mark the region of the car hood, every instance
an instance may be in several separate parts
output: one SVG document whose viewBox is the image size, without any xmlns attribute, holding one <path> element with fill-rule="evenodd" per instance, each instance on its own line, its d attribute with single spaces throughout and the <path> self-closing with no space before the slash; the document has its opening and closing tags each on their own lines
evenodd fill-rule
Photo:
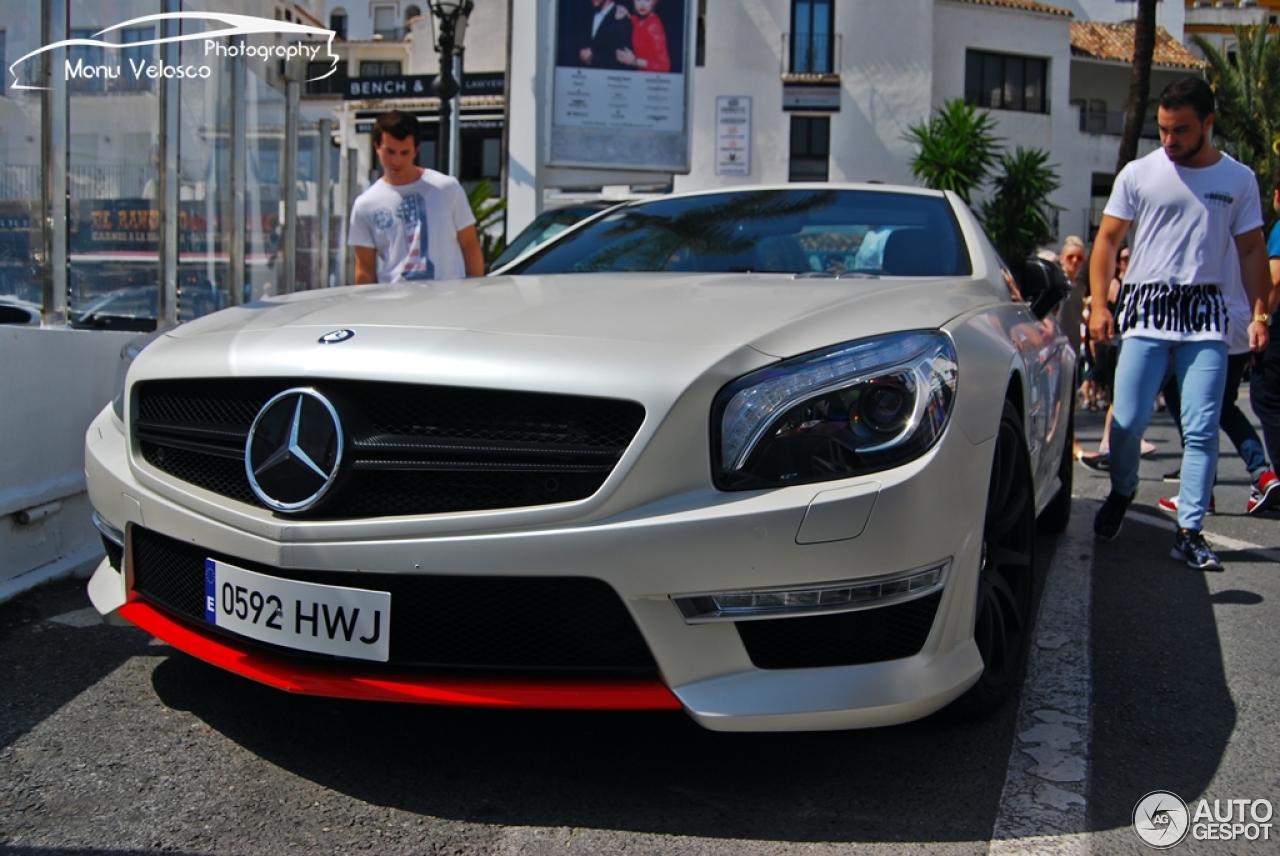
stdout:
<svg viewBox="0 0 1280 856">
<path fill-rule="evenodd" d="M 360 286 L 309 292 L 247 304 L 177 328 L 171 335 L 179 339 L 292 329 L 323 333 L 338 329 L 403 328 L 425 331 L 642 343 L 659 346 L 718 348 L 748 345 L 772 354 L 780 348 L 805 347 L 805 329 L 815 329 L 813 347 L 825 345 L 822 320 L 834 317 L 847 332 L 834 342 L 896 329 L 939 327 L 957 315 L 998 298 L 984 282 L 965 279 L 797 279 L 789 274 L 621 274 L 506 276 L 437 283 Z"/>
</svg>

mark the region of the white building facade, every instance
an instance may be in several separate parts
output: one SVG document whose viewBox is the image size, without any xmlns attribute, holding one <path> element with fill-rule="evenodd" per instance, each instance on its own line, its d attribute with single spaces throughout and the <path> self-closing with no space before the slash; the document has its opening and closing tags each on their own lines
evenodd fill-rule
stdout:
<svg viewBox="0 0 1280 856">
<path fill-rule="evenodd" d="M 893 4 L 860 0 L 743 0 L 705 4 L 700 10 L 701 64 L 692 70 L 692 170 L 673 178 L 676 191 L 802 180 L 914 183 L 909 167 L 917 149 L 906 137 L 909 127 L 924 122 L 948 100 L 965 97 L 990 111 L 1007 148 L 1026 147 L 1047 150 L 1063 185 L 1053 197 L 1059 239 L 1073 233 L 1089 237 L 1115 171 L 1131 67 L 1133 25 L 1122 23 L 1134 14 L 1136 3 L 1111 0 L 1069 0 L 1051 5 L 1033 0 L 894 0 Z M 750 98 L 749 173 L 742 175 L 722 168 L 716 101 L 725 97 Z M 1200 73 L 1193 58 L 1176 42 L 1183 29 L 1184 7 L 1179 3 L 1162 3 L 1159 11 L 1162 45 L 1177 47 L 1177 64 L 1155 67 L 1151 97 L 1178 76 Z M 1104 48 L 1128 43 L 1128 57 L 1120 58 L 1094 45 L 1099 27 Z M 1153 124 L 1148 126 L 1140 154 L 1156 146 Z"/>
</svg>

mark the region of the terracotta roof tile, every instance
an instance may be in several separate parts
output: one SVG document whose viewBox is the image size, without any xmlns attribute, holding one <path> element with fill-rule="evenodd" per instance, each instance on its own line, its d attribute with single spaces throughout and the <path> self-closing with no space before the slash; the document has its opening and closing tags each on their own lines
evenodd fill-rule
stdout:
<svg viewBox="0 0 1280 856">
<path fill-rule="evenodd" d="M 1073 55 L 1131 63 L 1133 58 L 1135 23 L 1112 23 L 1087 21 L 1070 23 L 1070 36 Z M 1203 68 L 1205 63 L 1193 55 L 1186 47 L 1176 40 L 1163 28 L 1158 27 L 1153 63 L 1157 66 L 1197 69 Z"/>
<path fill-rule="evenodd" d="M 956 0 L 956 2 L 963 2 L 981 5 L 995 6 L 1013 8 L 1068 17 L 1073 17 L 1072 13 L 1068 10 L 1035 0 Z"/>
</svg>

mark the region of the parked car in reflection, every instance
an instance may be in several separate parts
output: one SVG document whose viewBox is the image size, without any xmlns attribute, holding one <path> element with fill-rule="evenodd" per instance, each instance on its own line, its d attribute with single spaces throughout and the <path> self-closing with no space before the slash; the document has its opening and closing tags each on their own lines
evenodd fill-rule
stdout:
<svg viewBox="0 0 1280 856">
<path fill-rule="evenodd" d="M 489 266 L 490 270 L 496 270 L 525 256 L 543 244 L 586 218 L 620 203 L 616 200 L 599 200 L 572 204 L 550 209 L 539 215 L 515 237 Z"/>
<path fill-rule="evenodd" d="M 147 332 L 155 329 L 159 315 L 159 288 L 154 284 L 113 290 L 72 307 L 68 313 L 69 325 L 74 328 Z M 178 290 L 178 320 L 182 322 L 193 320 L 215 311 L 225 305 L 225 299 L 208 280 L 185 278 Z"/>
<path fill-rule="evenodd" d="M 1033 258 L 1018 266 L 1020 291 L 967 206 L 955 194 L 891 186 L 806 184 L 677 195 L 616 206 L 484 279 L 345 287 L 261 300 L 169 329 L 121 355 L 131 363 L 117 396 L 88 429 L 87 485 L 108 554 L 88 586 L 95 607 L 221 668 L 290 692 L 368 699 L 513 708 L 682 709 L 706 728 L 743 731 L 856 728 L 915 720 L 954 702 L 983 714 L 1014 694 L 1032 630 L 1036 524 L 1060 531 L 1070 515 L 1074 348 L 1051 311 L 1068 291 L 1059 267 Z M 835 253 L 844 271 L 822 270 Z"/>
<path fill-rule="evenodd" d="M 0 325 L 27 325 L 40 326 L 42 317 L 42 309 L 39 304 L 9 295 L 0 295 Z"/>
</svg>

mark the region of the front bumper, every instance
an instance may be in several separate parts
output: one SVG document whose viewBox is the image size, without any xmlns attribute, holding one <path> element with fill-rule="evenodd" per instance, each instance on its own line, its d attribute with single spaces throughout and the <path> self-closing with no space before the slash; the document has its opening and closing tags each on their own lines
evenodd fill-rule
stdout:
<svg viewBox="0 0 1280 856">
<path fill-rule="evenodd" d="M 463 574 L 479 576 L 590 577 L 604 581 L 618 594 L 656 661 L 661 683 L 639 679 L 501 681 L 362 673 L 359 666 L 271 656 L 159 610 L 132 590 L 128 549 L 121 572 L 104 563 L 90 584 L 98 610 L 125 618 L 189 653 L 264 683 L 295 692 L 432 703 L 540 707 L 659 709 L 679 705 L 700 723 L 715 730 L 810 730 L 881 726 L 923 717 L 954 700 L 976 680 L 983 666 L 971 636 L 991 442 L 975 446 L 954 426 L 929 454 L 905 466 L 867 478 L 747 494 L 694 491 L 587 521 L 573 519 L 573 507 L 564 505 L 562 519 L 521 526 L 518 513 L 437 516 L 414 537 L 403 520 L 330 523 L 285 521 L 224 506 L 235 504 L 182 484 L 157 487 L 155 477 L 131 466 L 125 437 L 107 409 L 88 430 L 86 453 L 91 499 L 103 518 L 122 531 L 136 525 L 223 554 L 285 569 L 403 574 Z M 902 573 L 949 561 L 947 580 L 922 648 L 911 656 L 881 662 L 813 668 L 759 668 L 732 622 L 688 623 L 671 597 L 709 592 L 825 585 Z M 449 516 L 459 523 L 451 534 L 446 527 Z"/>
</svg>

